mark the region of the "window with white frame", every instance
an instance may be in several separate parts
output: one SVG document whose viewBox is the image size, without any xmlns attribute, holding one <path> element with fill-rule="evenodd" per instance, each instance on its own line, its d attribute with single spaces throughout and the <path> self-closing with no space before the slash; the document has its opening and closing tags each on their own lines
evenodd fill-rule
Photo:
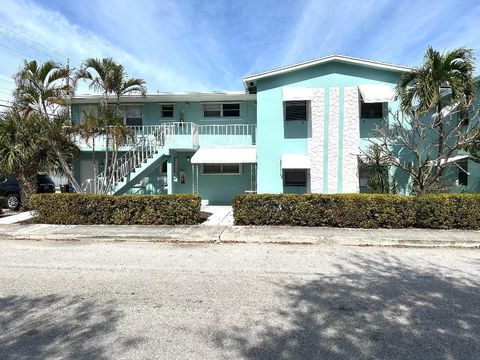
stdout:
<svg viewBox="0 0 480 360">
<path fill-rule="evenodd" d="M 203 164 L 202 169 L 202 174 L 211 175 L 237 175 L 241 174 L 241 164 L 235 163 L 231 163 L 233 164 Z"/>
<path fill-rule="evenodd" d="M 285 121 L 306 121 L 307 119 L 307 101 L 301 100 L 303 101 L 285 101 L 284 104 L 284 115 Z"/>
<path fill-rule="evenodd" d="M 203 103 L 203 109 L 204 117 L 240 117 L 240 103 Z"/>
<path fill-rule="evenodd" d="M 162 104 L 161 107 L 161 116 L 164 118 L 173 118 L 174 114 L 174 104 Z"/>
</svg>

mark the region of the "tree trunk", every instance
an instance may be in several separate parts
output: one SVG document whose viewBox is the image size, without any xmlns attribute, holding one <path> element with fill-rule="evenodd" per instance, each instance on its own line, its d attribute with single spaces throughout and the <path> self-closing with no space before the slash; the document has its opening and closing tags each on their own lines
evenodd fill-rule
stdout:
<svg viewBox="0 0 480 360">
<path fill-rule="evenodd" d="M 444 135 L 444 130 L 443 121 L 441 113 L 442 108 L 441 103 L 438 103 L 437 108 L 438 115 L 437 124 L 438 132 L 439 136 L 438 141 L 438 158 L 440 158 L 443 156 L 444 146 L 444 140 L 445 142 Z M 441 177 L 443 173 L 444 167 L 441 167 L 438 171 L 439 177 Z"/>
<path fill-rule="evenodd" d="M 20 186 L 21 204 L 22 209 L 28 208 L 28 200 L 31 195 L 36 193 L 38 189 L 37 172 L 33 169 L 22 169 L 17 172 L 16 176 Z"/>
</svg>

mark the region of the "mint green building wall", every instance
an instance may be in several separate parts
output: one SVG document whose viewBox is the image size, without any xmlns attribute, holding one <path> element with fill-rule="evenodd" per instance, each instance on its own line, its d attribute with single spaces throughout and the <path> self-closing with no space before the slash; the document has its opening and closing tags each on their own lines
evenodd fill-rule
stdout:
<svg viewBox="0 0 480 360">
<path fill-rule="evenodd" d="M 327 192 L 327 185 L 329 176 L 328 163 L 333 161 L 338 163 L 338 171 L 335 175 L 338 179 L 342 178 L 342 155 L 335 159 L 329 159 L 328 138 L 333 135 L 329 133 L 329 126 L 338 130 L 338 138 L 339 154 L 342 154 L 343 138 L 343 116 L 345 88 L 372 83 L 385 83 L 394 86 L 400 77 L 398 72 L 374 69 L 362 66 L 331 62 L 263 79 L 257 80 L 257 115 L 258 119 L 257 132 L 257 154 L 258 168 L 257 189 L 259 193 L 279 193 L 283 192 L 282 172 L 280 162 L 282 154 L 307 154 L 308 138 L 292 138 L 285 134 L 283 111 L 283 99 L 282 86 L 321 88 L 324 89 L 324 110 L 325 114 L 323 164 L 324 183 L 323 192 Z M 330 105 L 329 92 L 333 88 L 339 88 L 339 106 L 338 123 L 333 126 L 329 120 L 329 110 Z M 368 119 L 360 123 L 360 134 L 367 134 L 371 132 L 371 124 L 367 123 Z M 369 141 L 368 137 L 360 140 L 360 147 L 365 149 Z M 398 102 L 392 101 L 388 106 L 395 112 L 398 108 Z M 338 192 L 343 191 L 339 185 Z"/>
<path fill-rule="evenodd" d="M 180 121 L 182 115 L 184 122 L 193 122 L 200 125 L 225 124 L 256 124 L 256 105 L 254 100 L 240 102 L 240 117 L 209 117 L 205 118 L 203 115 L 203 106 L 202 102 L 174 102 L 174 114 L 173 118 L 165 118 L 161 117 L 161 104 L 152 102 L 140 103 L 137 105 L 143 105 L 143 125 L 156 125 L 167 122 Z M 79 108 L 83 105 L 76 104 L 72 104 L 71 109 L 72 124 L 78 124 L 80 116 Z M 218 101 L 220 104 L 222 101 Z"/>
</svg>

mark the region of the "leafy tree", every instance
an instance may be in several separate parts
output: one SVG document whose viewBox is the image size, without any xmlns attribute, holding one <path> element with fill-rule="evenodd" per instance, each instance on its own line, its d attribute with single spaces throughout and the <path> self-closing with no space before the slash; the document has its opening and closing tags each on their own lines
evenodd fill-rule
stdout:
<svg viewBox="0 0 480 360">
<path fill-rule="evenodd" d="M 401 169 L 409 174 L 412 184 L 412 192 L 418 194 L 434 191 L 447 186 L 442 177 L 445 169 L 449 166 L 449 160 L 473 140 L 475 132 L 471 127 L 465 126 L 458 119 L 457 113 L 472 106 L 476 88 L 476 84 L 473 77 L 474 65 L 473 50 L 461 48 L 446 52 L 442 54 L 430 47 L 426 51 L 423 63 L 412 71 L 403 73 L 397 86 L 397 93 L 399 97 L 402 113 L 390 114 L 390 121 L 377 129 L 382 141 L 382 145 L 389 157 L 389 164 Z"/>
<path fill-rule="evenodd" d="M 59 118 L 49 119 L 37 111 L 31 112 L 28 117 L 17 109 L 13 109 L 0 115 L 0 156 L 2 160 L 0 164 L 0 171 L 6 174 L 15 174 L 19 182 L 21 190 L 21 202 L 25 205 L 29 196 L 37 191 L 37 176 L 39 172 L 61 172 L 65 164 L 72 167 L 74 158 L 78 153 L 78 149 L 68 134 L 65 133 L 63 128 L 65 121 Z"/>
</svg>

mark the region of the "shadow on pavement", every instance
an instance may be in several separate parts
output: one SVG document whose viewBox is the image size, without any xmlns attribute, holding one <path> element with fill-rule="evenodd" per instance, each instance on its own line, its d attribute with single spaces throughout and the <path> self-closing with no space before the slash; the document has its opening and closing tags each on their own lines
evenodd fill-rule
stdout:
<svg viewBox="0 0 480 360">
<path fill-rule="evenodd" d="M 360 255 L 347 264 L 336 264 L 340 276 L 321 276 L 311 281 L 300 280 L 296 283 L 283 284 L 278 295 L 285 300 L 284 305 L 264 315 L 263 321 L 251 328 L 236 327 L 216 334 L 213 341 L 222 350 L 247 359 L 469 359 L 480 359 L 480 279 L 471 280 L 475 276 L 461 273 L 461 269 L 454 269 L 461 277 L 445 277 L 435 264 L 425 263 L 412 266 L 393 256 L 371 259 Z"/>
<path fill-rule="evenodd" d="M 12 296 L 0 298 L 0 359 L 34 359 L 57 358 L 80 359 L 101 359 L 114 358 L 115 351 L 121 352 L 138 345 L 144 341 L 140 338 L 130 339 L 120 339 L 115 333 L 119 321 L 123 316 L 121 311 L 116 310 L 116 305 L 113 301 L 102 303 L 86 300 L 80 297 L 64 297 L 51 295 L 42 297 Z"/>
</svg>

